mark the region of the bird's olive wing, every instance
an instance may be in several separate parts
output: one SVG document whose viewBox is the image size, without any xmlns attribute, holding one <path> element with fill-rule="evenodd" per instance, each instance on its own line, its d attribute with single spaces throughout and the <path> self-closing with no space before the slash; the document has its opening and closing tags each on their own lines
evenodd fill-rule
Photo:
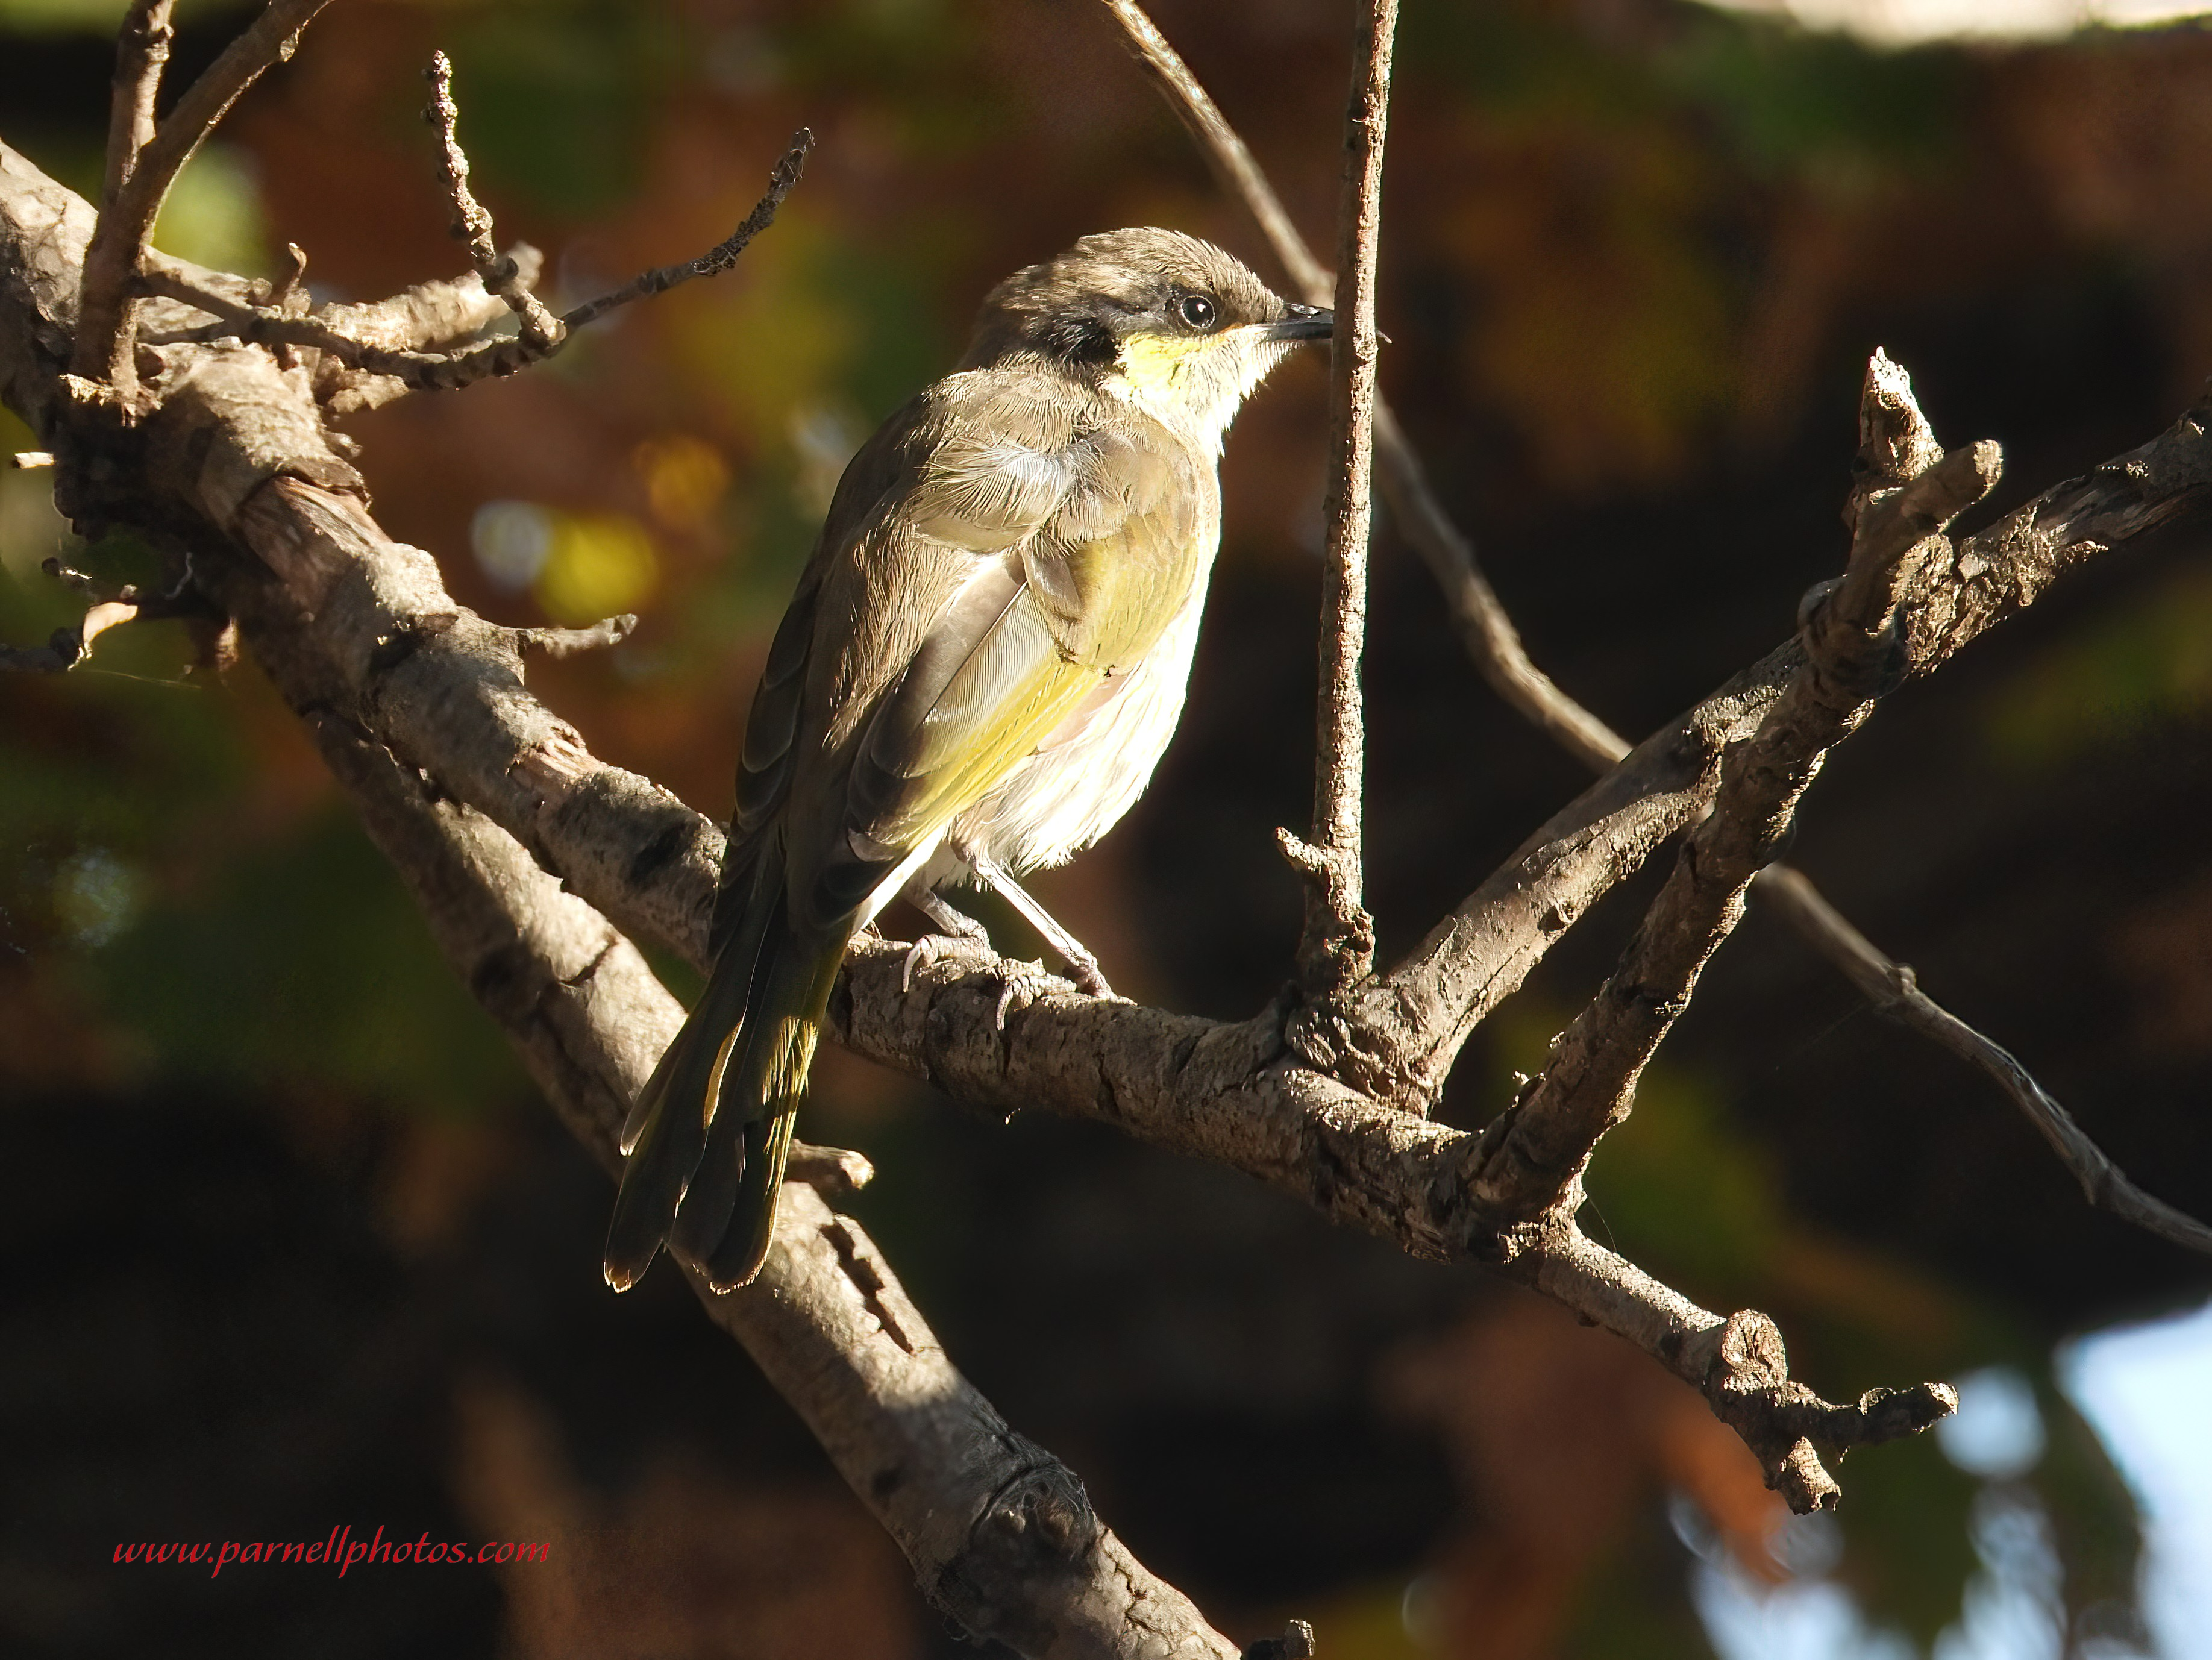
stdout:
<svg viewBox="0 0 2212 1660">
<path fill-rule="evenodd" d="M 818 869 L 813 909 L 823 919 L 854 909 L 909 851 L 928 842 L 1034 751 L 1110 677 L 1133 671 L 1189 596 L 1200 556 L 1200 489 L 1182 487 L 1180 447 L 1162 434 L 1156 449 L 1114 435 L 1086 435 L 1066 459 L 1075 483 L 1031 534 L 975 562 L 860 733 L 847 784 L 842 843 Z"/>
<path fill-rule="evenodd" d="M 1000 552 L 1034 536 L 1081 486 L 1093 441 L 1077 430 L 1069 400 L 1048 380 L 966 373 L 943 382 L 930 399 L 933 418 L 914 486 L 901 504 L 900 518 L 916 535 L 979 555 Z"/>
<path fill-rule="evenodd" d="M 1188 450 L 1156 429 L 1104 431 L 1087 437 L 1078 462 L 1081 484 L 1018 550 L 1024 576 L 1061 656 L 1109 676 L 1133 671 L 1192 591 L 1201 555 L 1199 514 L 1205 483 Z"/>
<path fill-rule="evenodd" d="M 854 456 L 842 476 L 819 538 L 775 635 L 746 721 L 738 772 L 729 842 L 710 933 L 710 948 L 718 952 L 753 899 L 752 864 L 757 839 L 771 828 L 787 802 L 805 751 L 819 739 L 817 733 L 803 739 L 811 666 L 817 656 L 824 591 L 834 574 L 881 525 L 902 496 L 914 471 L 912 454 L 931 417 L 927 398 L 917 398 L 891 417 Z"/>
</svg>

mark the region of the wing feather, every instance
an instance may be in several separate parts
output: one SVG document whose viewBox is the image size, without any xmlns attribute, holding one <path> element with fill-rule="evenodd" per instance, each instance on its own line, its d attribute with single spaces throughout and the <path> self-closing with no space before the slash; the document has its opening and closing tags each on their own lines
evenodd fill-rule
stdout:
<svg viewBox="0 0 2212 1660">
<path fill-rule="evenodd" d="M 1188 599 L 1199 569 L 1202 480 L 1186 446 L 1133 410 L 1104 427 L 1080 429 L 1052 386 L 981 371 L 940 382 L 891 444 L 891 481 L 841 526 L 834 509 L 803 597 L 810 616 L 786 623 L 809 643 L 802 659 L 779 637 L 748 733 L 746 764 L 758 783 L 740 787 L 741 821 L 763 822 L 787 799 L 799 816 L 786 839 L 794 924 L 830 928 L 853 914 L 910 853 L 929 843 L 1038 748 L 1110 678 L 1133 670 Z"/>
</svg>

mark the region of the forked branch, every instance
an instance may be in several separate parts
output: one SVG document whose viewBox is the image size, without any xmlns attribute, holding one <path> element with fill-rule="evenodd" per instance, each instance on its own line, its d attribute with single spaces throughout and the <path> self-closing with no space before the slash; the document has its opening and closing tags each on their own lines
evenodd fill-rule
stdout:
<svg viewBox="0 0 2212 1660">
<path fill-rule="evenodd" d="M 1179 1590 L 1152 1575 L 1099 1520 L 1073 1472 L 1013 1429 L 957 1371 L 866 1233 L 805 1184 L 785 1191 L 775 1244 L 758 1280 L 740 1292 L 717 1296 L 696 1272 L 687 1276 L 709 1319 L 736 1339 L 805 1419 L 840 1473 L 907 1554 L 926 1596 L 980 1639 L 1001 1640 L 1026 1656 L 1077 1654 L 1127 1660 L 1168 1653 L 1194 1660 L 1234 1660 L 1238 1652 Z M 313 721 L 317 742 L 377 842 L 412 891 L 453 966 L 501 1026 L 565 1123 L 606 1171 L 618 1171 L 620 1126 L 628 1107 L 683 1015 L 634 947 L 487 818 L 422 789 L 421 777 L 338 718 Z M 849 1156 L 811 1148 L 801 1171 L 832 1186 L 860 1175 Z"/>
<path fill-rule="evenodd" d="M 217 319 L 167 338 L 205 343 L 230 338 L 253 344 L 281 344 L 319 351 L 353 373 L 350 376 L 317 375 L 317 396 L 334 415 L 389 401 L 405 391 L 457 391 L 483 379 L 510 374 L 557 355 L 578 330 L 634 301 L 732 268 L 747 246 L 768 227 L 801 175 L 814 136 L 801 128 L 774 167 L 767 190 L 729 237 L 701 256 L 644 271 L 632 281 L 549 319 L 550 326 L 485 341 L 471 339 L 492 319 L 480 307 L 483 295 L 495 295 L 506 307 L 544 307 L 531 290 L 539 265 L 537 251 L 522 243 L 492 261 L 489 279 L 480 267 L 465 283 L 431 283 L 373 307 L 329 305 L 304 315 L 227 294 L 156 256 L 137 279 L 138 291 L 179 301 Z M 482 216 L 482 234 L 490 236 L 490 220 Z"/>
<path fill-rule="evenodd" d="M 129 112 L 111 122 L 111 144 L 122 142 L 124 154 L 110 153 L 106 172 L 115 185 L 84 258 L 81 301 L 71 368 L 84 380 L 105 383 L 126 399 L 137 392 L 132 289 L 155 220 L 174 179 L 238 97 L 270 67 L 289 58 L 298 34 L 328 0 L 272 0 L 185 93 L 167 119 L 145 139 L 141 116 L 150 119 L 161 62 L 149 40 L 131 81 Z M 158 10 L 165 25 L 167 9 L 149 7 L 145 15 L 149 24 Z M 124 52 L 137 51 L 126 39 Z"/>
<path fill-rule="evenodd" d="M 1555 1045 L 1542 1075 L 1485 1137 L 1489 1152 L 1473 1188 L 1477 1202 L 1503 1225 L 1526 1221 L 1557 1206 L 1570 1213 L 1580 1202 L 1579 1175 L 1602 1134 L 1629 1116 L 1640 1073 L 1692 998 L 1705 965 L 1742 917 L 1745 890 L 1786 841 L 1801 799 L 1829 750 L 1862 724 L 1887 678 L 1901 677 L 1904 654 L 1893 626 L 1898 598 L 1912 568 L 1932 553 L 1944 526 L 1995 487 L 2000 466 L 1996 445 L 1984 442 L 1958 450 L 1900 485 L 1874 495 L 1860 512 L 1845 575 L 1816 593 L 1801 631 L 1806 659 L 1753 735 L 1727 753 L 1711 814 L 1692 832 L 1616 971 Z M 1869 369 L 1864 404 L 1874 410 L 1887 361 Z M 1880 458 L 1862 451 L 1864 468 L 1878 478 Z"/>
<path fill-rule="evenodd" d="M 1503 699 L 1586 765 L 1602 775 L 1631 758 L 1631 745 L 1567 695 L 1531 662 L 1516 627 L 1481 570 L 1471 542 L 1445 513 L 1388 404 L 1378 393 L 1375 404 L 1375 459 L 1383 495 L 1400 530 L 1429 568 L 1478 670 Z M 1226 192 L 1246 209 L 1294 288 L 1318 304 L 1332 286 L 1247 146 L 1193 73 L 1135 0 L 1103 0 L 1134 55 L 1194 138 Z M 1297 1034 L 1301 1050 L 1319 1064 L 1347 1066 L 1352 1078 L 1418 1107 L 1440 1082 L 1458 1040 L 1443 1045 L 1413 1075 L 1377 1062 L 1377 1043 L 1362 1041 L 1358 1023 L 1334 1020 L 1318 1030 L 1310 1024 Z M 1819 897 L 1803 874 L 1776 863 L 1759 873 L 1758 886 L 1790 883 L 1777 908 L 1817 950 L 1850 973 L 1875 952 L 1887 982 L 1908 972 L 1880 955 L 1862 933 Z M 1863 480 L 1846 517 L 1853 524 L 1867 491 L 1912 477 L 1940 457 L 1915 408 L 1886 410 L 1863 436 L 1869 449 L 1887 443 L 1881 468 Z M 1945 1013 L 1984 1060 L 1984 1067 L 2051 1137 L 2049 1116 L 2030 1103 L 2049 1098 L 2021 1071 L 2025 1087 L 2007 1081 L 2019 1064 L 2000 1046 Z M 1339 866 L 1302 842 L 1285 837 L 1285 851 L 1315 880 L 1340 879 Z M 1407 964 L 1373 994 L 1385 1001 L 1401 996 L 1415 976 Z M 1546 905 L 1547 935 L 1563 931 L 1581 912 Z M 1520 982 L 1486 977 L 1482 1008 Z M 2121 1213 L 2170 1238 L 2175 1236 L 2132 1207 Z M 1876 373 L 1903 374 L 1878 352 Z M 2070 1134 L 2109 1166 L 2075 1127 Z M 2079 1177 L 2087 1167 L 2061 1150 Z M 1480 1016 L 1470 1006 L 1460 1036 Z M 1959 1049 L 1965 1037 L 1937 1038 Z"/>
</svg>

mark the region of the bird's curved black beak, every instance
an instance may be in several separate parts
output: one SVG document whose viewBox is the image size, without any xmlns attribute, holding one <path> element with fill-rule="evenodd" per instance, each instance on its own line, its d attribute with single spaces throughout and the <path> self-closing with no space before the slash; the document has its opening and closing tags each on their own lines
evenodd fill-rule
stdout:
<svg viewBox="0 0 2212 1660">
<path fill-rule="evenodd" d="M 1334 332 L 1334 315 L 1331 310 L 1297 302 L 1287 302 L 1284 318 L 1266 325 L 1267 337 L 1273 341 L 1300 342 L 1326 339 Z"/>
</svg>

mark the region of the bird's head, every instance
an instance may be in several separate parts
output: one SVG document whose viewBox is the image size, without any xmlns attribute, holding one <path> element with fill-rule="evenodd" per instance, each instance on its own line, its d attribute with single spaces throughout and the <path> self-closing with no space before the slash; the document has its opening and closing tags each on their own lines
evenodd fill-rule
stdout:
<svg viewBox="0 0 2212 1660">
<path fill-rule="evenodd" d="M 1021 353 L 1042 357 L 1059 370 L 1100 391 L 1130 399 L 1167 424 L 1215 450 L 1243 400 L 1297 343 L 1328 337 L 1334 323 L 1329 311 L 1282 300 L 1237 259 L 1203 240 L 1162 228 L 1137 228 L 1088 235 L 1056 259 L 1018 271 L 986 296 L 963 368 L 987 368 Z"/>
</svg>

